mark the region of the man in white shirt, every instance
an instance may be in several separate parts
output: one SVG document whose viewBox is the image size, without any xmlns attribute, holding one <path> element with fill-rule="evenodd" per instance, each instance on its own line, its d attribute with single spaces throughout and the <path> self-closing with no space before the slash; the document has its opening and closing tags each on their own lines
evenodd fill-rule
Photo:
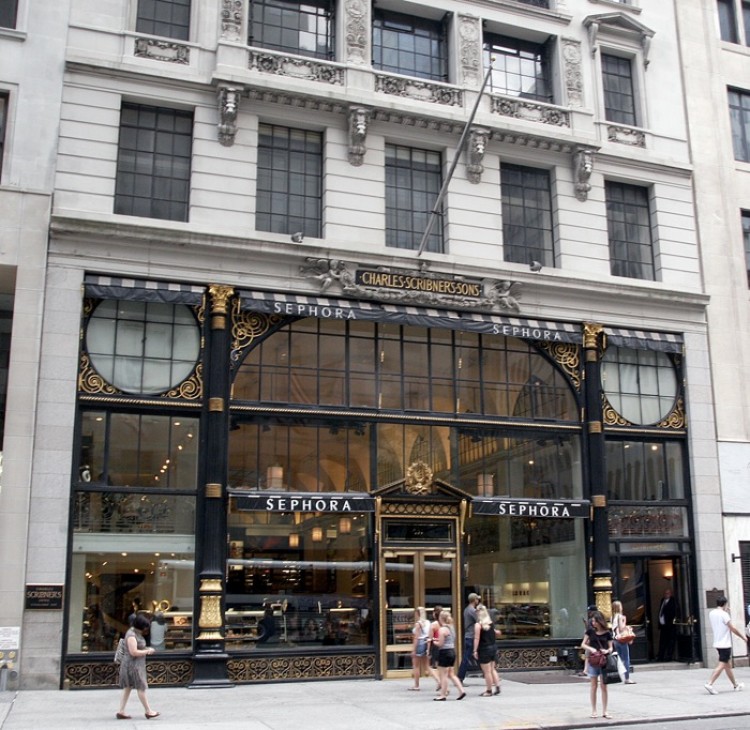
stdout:
<svg viewBox="0 0 750 730">
<path fill-rule="evenodd" d="M 719 661 L 708 683 L 703 686 L 710 694 L 715 695 L 719 692 L 714 688 L 714 684 L 722 672 L 726 672 L 727 677 L 731 682 L 735 692 L 744 689 L 744 684 L 736 682 L 731 665 L 732 640 L 731 635 L 733 633 L 743 640 L 747 640 L 744 634 L 732 625 L 726 597 L 720 596 L 717 600 L 717 607 L 710 612 L 709 616 L 714 638 L 713 647 L 717 649 Z"/>
</svg>

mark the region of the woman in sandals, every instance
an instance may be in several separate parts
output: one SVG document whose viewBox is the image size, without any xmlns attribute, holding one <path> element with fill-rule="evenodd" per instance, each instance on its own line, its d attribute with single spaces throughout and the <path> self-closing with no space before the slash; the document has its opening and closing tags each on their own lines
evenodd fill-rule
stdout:
<svg viewBox="0 0 750 730">
<path fill-rule="evenodd" d="M 474 635 L 473 654 L 482 669 L 487 689 L 479 696 L 486 697 L 500 694 L 500 679 L 495 666 L 496 654 L 496 633 L 493 621 L 486 607 L 480 604 L 477 608 L 477 621 L 474 628 Z"/>
<path fill-rule="evenodd" d="M 459 691 L 458 701 L 464 699 L 465 691 L 460 679 L 454 674 L 454 667 L 456 659 L 455 644 L 455 630 L 450 612 L 443 610 L 439 617 L 440 628 L 438 632 L 437 645 L 439 649 L 438 660 L 438 672 L 440 679 L 440 695 L 433 700 L 437 701 L 445 701 L 448 694 L 448 683 L 449 679 Z"/>
<path fill-rule="evenodd" d="M 612 604 L 613 615 L 611 625 L 614 638 L 614 646 L 615 650 L 625 666 L 625 684 L 636 684 L 630 677 L 631 668 L 629 644 L 620 640 L 621 633 L 626 629 L 627 625 L 626 617 L 623 612 L 623 608 L 622 603 L 618 600 L 614 600 Z"/>
<path fill-rule="evenodd" d="M 117 719 L 123 720 L 132 718 L 125 711 L 132 689 L 136 689 L 138 697 L 145 711 L 145 719 L 153 719 L 161 714 L 151 709 L 146 695 L 147 685 L 146 657 L 156 652 L 154 648 L 148 647 L 144 635 L 148 633 L 150 628 L 150 619 L 142 613 L 138 613 L 134 618 L 132 625 L 125 634 L 125 652 L 119 669 L 119 685 L 123 691 L 121 697 L 119 710 L 116 714 Z"/>
<path fill-rule="evenodd" d="M 597 718 L 597 684 L 601 689 L 602 717 L 610 719 L 607 708 L 608 700 L 608 688 L 603 679 L 603 674 L 606 669 L 595 665 L 592 661 L 592 653 L 599 652 L 605 655 L 611 654 L 613 650 L 613 637 L 603 616 L 600 611 L 595 611 L 591 617 L 591 625 L 586 631 L 583 639 L 582 646 L 588 658 L 588 673 L 590 680 L 591 718 Z"/>
<path fill-rule="evenodd" d="M 439 685 L 439 677 L 429 664 L 429 646 L 431 642 L 431 638 L 430 634 L 431 630 L 430 622 L 426 619 L 426 611 L 424 607 L 417 607 L 414 612 L 413 643 L 412 660 L 414 684 L 410 689 L 413 691 L 420 691 L 420 679 L 423 673 L 428 673 Z"/>
</svg>

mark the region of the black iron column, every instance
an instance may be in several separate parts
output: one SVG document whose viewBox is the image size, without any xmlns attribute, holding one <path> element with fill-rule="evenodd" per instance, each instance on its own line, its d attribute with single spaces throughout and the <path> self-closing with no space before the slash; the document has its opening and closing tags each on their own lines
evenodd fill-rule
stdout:
<svg viewBox="0 0 750 730">
<path fill-rule="evenodd" d="M 196 546 L 196 569 L 199 577 L 198 596 L 200 604 L 197 608 L 197 633 L 195 643 L 193 688 L 231 686 L 227 673 L 227 660 L 223 632 L 223 608 L 227 528 L 226 507 L 227 453 L 230 341 L 231 328 L 228 323 L 229 307 L 235 289 L 221 285 L 211 285 L 209 289 L 210 320 L 205 363 L 205 375 L 207 410 L 205 421 L 205 438 L 201 438 L 205 483 L 199 511 Z"/>
<path fill-rule="evenodd" d="M 612 578 L 610 566 L 606 482 L 605 446 L 602 421 L 601 357 L 603 351 L 605 334 L 601 325 L 593 323 L 584 323 L 585 414 L 585 424 L 588 434 L 588 466 L 592 512 L 592 578 L 595 601 L 598 609 L 607 617 L 611 616 L 612 588 Z"/>
</svg>

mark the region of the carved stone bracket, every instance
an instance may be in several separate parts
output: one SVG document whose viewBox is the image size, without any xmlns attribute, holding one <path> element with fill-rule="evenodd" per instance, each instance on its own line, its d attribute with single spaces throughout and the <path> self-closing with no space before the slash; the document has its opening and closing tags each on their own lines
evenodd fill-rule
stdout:
<svg viewBox="0 0 750 730">
<path fill-rule="evenodd" d="M 361 166 L 367 149 L 365 144 L 370 116 L 370 110 L 363 107 L 351 107 L 349 113 L 349 145 L 348 158 L 351 165 L 356 166 Z"/>
<path fill-rule="evenodd" d="M 466 168 L 467 179 L 474 184 L 478 184 L 481 180 L 481 176 L 484 170 L 482 163 L 490 136 L 490 130 L 483 128 L 472 128 L 467 142 L 467 152 L 468 162 Z"/>
<path fill-rule="evenodd" d="M 233 146 L 237 130 L 236 122 L 239 109 L 240 91 L 237 89 L 229 87 L 220 87 L 218 93 L 218 97 L 220 121 L 218 125 L 218 134 L 219 142 L 224 146 Z"/>
<path fill-rule="evenodd" d="M 578 147 L 573 153 L 572 159 L 573 164 L 575 195 L 578 200 L 584 202 L 587 200 L 588 192 L 592 189 L 589 180 L 593 170 L 594 156 L 594 149 L 585 147 Z"/>
</svg>

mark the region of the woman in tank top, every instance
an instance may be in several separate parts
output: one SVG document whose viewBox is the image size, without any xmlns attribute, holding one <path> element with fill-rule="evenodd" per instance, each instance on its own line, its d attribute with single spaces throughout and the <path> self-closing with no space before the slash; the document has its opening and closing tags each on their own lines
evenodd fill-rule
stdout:
<svg viewBox="0 0 750 730">
<path fill-rule="evenodd" d="M 460 693 L 456 700 L 461 700 L 466 696 L 461 680 L 454 674 L 454 666 L 456 661 L 455 642 L 455 630 L 450 612 L 443 610 L 439 617 L 439 626 L 437 644 L 439 649 L 438 658 L 438 672 L 440 679 L 440 694 L 434 701 L 445 701 L 448 694 L 448 682 L 451 681 Z"/>
</svg>

